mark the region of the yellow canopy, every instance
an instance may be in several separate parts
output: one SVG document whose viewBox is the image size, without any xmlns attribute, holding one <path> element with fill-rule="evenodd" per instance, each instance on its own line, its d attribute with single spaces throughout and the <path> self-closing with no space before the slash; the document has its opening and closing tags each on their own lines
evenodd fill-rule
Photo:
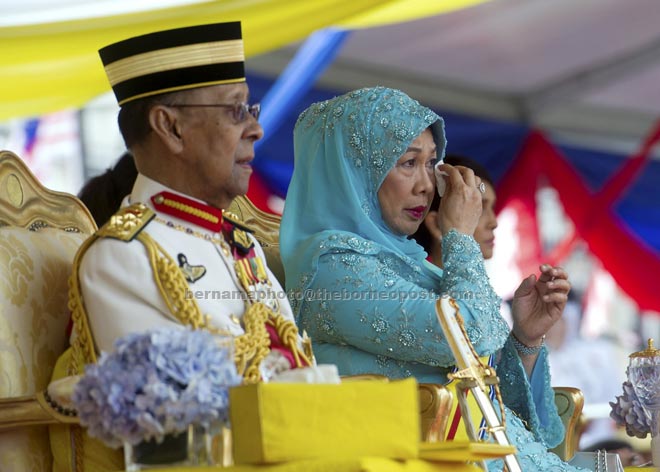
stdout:
<svg viewBox="0 0 660 472">
<path fill-rule="evenodd" d="M 34 116 L 70 107 L 81 107 L 88 101 L 110 89 L 97 53 L 98 49 L 113 42 L 133 36 L 158 30 L 207 23 L 236 20 L 242 20 L 246 57 L 270 51 L 302 39 L 315 30 L 334 25 L 349 28 L 367 27 L 409 20 L 446 12 L 483 2 L 483 0 L 219 0 L 145 12 L 44 24 L 0 28 L 0 42 L 2 53 L 0 64 L 0 120 L 24 116 Z"/>
</svg>

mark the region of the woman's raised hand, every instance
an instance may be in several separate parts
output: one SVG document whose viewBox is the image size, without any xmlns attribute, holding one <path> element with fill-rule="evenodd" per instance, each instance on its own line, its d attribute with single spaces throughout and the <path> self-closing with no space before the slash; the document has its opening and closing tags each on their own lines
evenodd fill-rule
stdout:
<svg viewBox="0 0 660 472">
<path fill-rule="evenodd" d="M 441 164 L 437 169 L 445 174 L 446 188 L 440 204 L 438 226 L 443 235 L 453 228 L 462 234 L 473 235 L 478 223 L 482 210 L 482 192 L 478 189 L 482 179 L 475 176 L 471 169 L 461 166 L 454 166 L 447 164 Z"/>
</svg>

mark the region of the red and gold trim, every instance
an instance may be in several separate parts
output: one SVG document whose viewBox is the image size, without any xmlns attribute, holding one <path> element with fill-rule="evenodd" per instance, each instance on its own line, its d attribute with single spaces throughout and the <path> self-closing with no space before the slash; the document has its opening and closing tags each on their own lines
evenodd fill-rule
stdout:
<svg viewBox="0 0 660 472">
<path fill-rule="evenodd" d="M 225 217 L 223 211 L 187 197 L 167 191 L 163 191 L 151 197 L 152 204 L 157 211 L 177 218 L 216 233 L 221 233 L 231 248 L 232 255 L 237 262 L 237 273 L 240 269 L 246 281 L 263 282 L 267 280 L 267 275 L 262 260 L 256 256 L 253 241 L 248 234 L 250 230 L 239 221 L 235 216 L 230 213 Z"/>
<path fill-rule="evenodd" d="M 187 222 L 217 233 L 223 230 L 223 211 L 184 196 L 165 191 L 157 194 L 151 197 L 152 204 L 157 211 L 179 218 Z"/>
</svg>

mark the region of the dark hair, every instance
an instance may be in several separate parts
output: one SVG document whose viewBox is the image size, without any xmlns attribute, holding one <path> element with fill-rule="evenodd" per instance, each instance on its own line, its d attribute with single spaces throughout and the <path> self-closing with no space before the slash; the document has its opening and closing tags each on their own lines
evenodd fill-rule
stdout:
<svg viewBox="0 0 660 472">
<path fill-rule="evenodd" d="M 494 183 L 492 178 L 486 168 L 481 164 L 474 160 L 464 156 L 456 154 L 447 154 L 444 159 L 444 162 L 453 166 L 463 166 L 472 169 L 475 175 L 491 185 L 494 189 Z M 411 237 L 419 244 L 430 254 L 432 249 L 433 237 L 423 222 L 418 229 Z M 437 211 L 440 205 L 440 197 L 436 192 L 429 211 Z"/>
<path fill-rule="evenodd" d="M 118 126 L 126 146 L 129 150 L 133 146 L 143 141 L 151 131 L 151 127 L 149 121 L 149 112 L 155 105 L 168 103 L 171 104 L 179 103 L 182 96 L 188 91 L 177 91 L 134 100 L 129 102 L 121 106 L 118 116 Z"/>
<path fill-rule="evenodd" d="M 157 103 L 151 96 L 150 98 L 140 99 L 129 102 L 121 107 L 118 116 L 118 126 L 126 147 L 130 149 L 134 145 L 144 140 L 151 130 L 148 117 L 150 109 Z"/>
<path fill-rule="evenodd" d="M 138 173 L 135 164 L 133 157 L 130 153 L 126 152 L 119 159 L 112 168 L 108 168 L 104 173 L 89 179 L 79 192 L 78 197 L 86 206 L 90 211 L 98 227 L 102 227 L 119 208 L 124 197 L 130 193 Z"/>
</svg>

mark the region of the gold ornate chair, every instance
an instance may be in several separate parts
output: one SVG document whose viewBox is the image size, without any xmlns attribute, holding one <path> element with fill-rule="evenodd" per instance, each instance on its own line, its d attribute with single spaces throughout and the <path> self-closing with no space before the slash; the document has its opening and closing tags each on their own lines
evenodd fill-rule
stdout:
<svg viewBox="0 0 660 472">
<path fill-rule="evenodd" d="M 72 195 L 49 190 L 42 186 L 19 157 L 8 151 L 1 151 L 0 156 L 0 293 L 2 298 L 0 312 L 0 464 L 3 472 L 50 471 L 52 459 L 46 424 L 71 421 L 69 417 L 59 414 L 50 408 L 43 393 L 49 383 L 55 362 L 68 345 L 69 312 L 67 306 L 68 280 L 74 255 L 78 247 L 96 228 L 92 216 L 82 203 Z"/>
<path fill-rule="evenodd" d="M 264 251 L 269 269 L 270 269 L 284 288 L 285 281 L 284 270 L 280 256 L 279 249 L 279 230 L 281 218 L 277 215 L 267 213 L 259 209 L 245 196 L 236 197 L 228 210 L 237 215 L 242 221 L 255 230 L 255 236 L 261 245 Z"/>
<path fill-rule="evenodd" d="M 423 442 L 441 442 L 445 436 L 446 429 L 452 406 L 453 400 L 453 395 L 444 385 L 424 383 L 418 385 L 418 389 L 420 420 L 420 437 Z M 387 377 L 375 374 L 356 374 L 358 375 L 345 376 L 341 378 L 343 382 L 349 381 L 372 380 L 390 381 Z"/>
<path fill-rule="evenodd" d="M 554 387 L 555 399 L 556 406 L 565 428 L 565 434 L 564 441 L 552 450 L 555 453 L 564 460 L 567 461 L 571 459 L 577 450 L 580 434 L 580 423 L 582 411 L 584 404 L 584 398 L 583 394 L 579 389 L 571 387 Z"/>
</svg>

